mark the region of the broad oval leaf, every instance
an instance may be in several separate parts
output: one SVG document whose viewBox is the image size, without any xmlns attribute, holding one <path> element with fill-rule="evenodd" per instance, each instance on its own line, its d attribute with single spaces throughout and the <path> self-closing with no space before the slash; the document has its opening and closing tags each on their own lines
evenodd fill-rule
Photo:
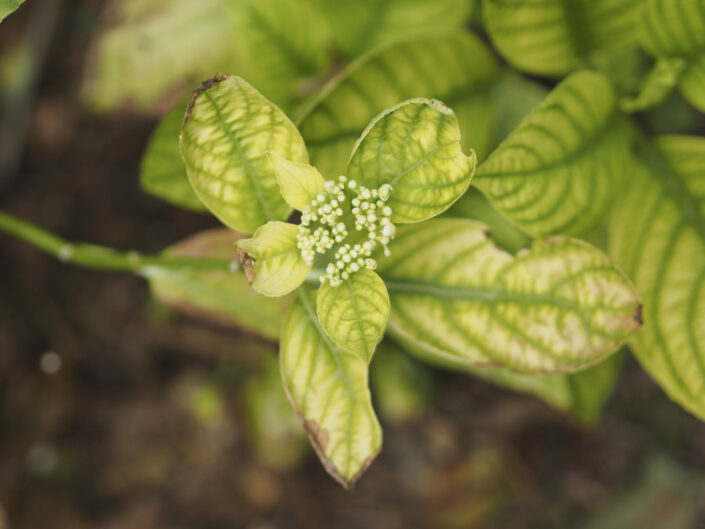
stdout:
<svg viewBox="0 0 705 529">
<path fill-rule="evenodd" d="M 226 2 L 219 0 L 121 0 L 110 2 L 112 9 L 106 9 L 106 22 L 89 45 L 88 63 L 82 89 L 89 102 L 99 110 L 107 110 L 122 106 L 129 106 L 148 109 L 165 101 L 176 102 L 168 94 L 193 84 L 232 63 L 233 36 L 232 22 Z"/>
<path fill-rule="evenodd" d="M 238 231 L 250 233 L 269 220 L 285 220 L 291 211 L 280 193 L 272 165 L 265 153 L 270 152 L 295 162 L 308 163 L 308 157 L 304 143 L 297 129 L 281 110 L 265 98 L 240 77 L 218 74 L 195 91 L 189 104 L 180 138 L 181 151 L 191 183 L 200 199 L 224 224 Z"/>
<path fill-rule="evenodd" d="M 165 116 L 152 134 L 142 159 L 140 174 L 140 184 L 145 191 L 176 205 L 197 211 L 209 211 L 195 193 L 188 178 L 179 150 L 179 136 L 188 100 L 184 100 Z"/>
<path fill-rule="evenodd" d="M 684 97 L 695 107 L 705 113 L 705 6 L 701 0 L 647 0 L 641 14 L 641 33 L 643 45 L 657 58 L 682 58 L 686 64 L 679 81 L 679 88 Z"/>
<path fill-rule="evenodd" d="M 286 202 L 292 207 L 300 211 L 325 190 L 325 182 L 319 171 L 314 167 L 308 164 L 293 162 L 273 153 L 267 153 L 274 168 L 278 184 L 282 195 Z"/>
<path fill-rule="evenodd" d="M 231 272 L 189 269 L 162 268 L 157 266 L 150 266 L 142 269 L 141 273 L 148 279 L 152 293 L 158 301 L 171 310 L 207 319 L 223 325 L 232 326 L 253 332 L 271 340 L 277 340 L 283 320 L 291 302 L 291 297 L 270 298 L 257 294 L 251 287 L 242 269 Z M 192 257 L 230 259 L 237 263 L 235 243 L 244 236 L 229 229 L 218 228 L 196 234 L 165 250 L 168 255 Z"/>
<path fill-rule="evenodd" d="M 348 177 L 371 189 L 376 189 L 386 183 L 392 187 L 391 197 L 387 203 L 392 209 L 391 222 L 416 222 L 435 216 L 448 208 L 467 190 L 475 170 L 476 158 L 474 151 L 467 155 L 462 152 L 458 122 L 452 110 L 437 100 L 413 99 L 392 107 L 373 120 L 355 145 L 346 173 Z"/>
<path fill-rule="evenodd" d="M 374 271 L 364 268 L 352 275 L 339 286 L 334 287 L 328 282 L 322 284 L 318 291 L 317 300 L 317 313 L 322 328 L 335 343 L 359 356 L 369 364 L 376 347 L 383 336 L 389 315 L 390 307 L 389 297 L 383 281 Z"/>
<path fill-rule="evenodd" d="M 632 278 L 644 297 L 644 329 L 632 338 L 630 345 L 640 362 L 671 398 L 701 419 L 705 419 L 705 297 L 705 138 L 667 135 L 641 149 L 642 161 L 636 166 L 628 192 L 620 201 L 620 207 L 615 209 L 611 232 L 610 251 Z"/>
<path fill-rule="evenodd" d="M 324 15 L 329 26 L 334 40 L 340 49 L 350 56 L 356 56 L 367 50 L 378 46 L 386 42 L 423 31 L 461 28 L 468 20 L 471 13 L 472 3 L 467 0 L 436 0 L 432 2 L 425 0 L 357 0 L 353 2 L 342 2 L 331 0 L 313 0 Z"/>
<path fill-rule="evenodd" d="M 415 225 L 403 226 L 390 246 L 393 255 L 379 261 L 378 269 L 390 293 L 392 309 L 387 331 L 405 344 L 433 355 L 472 367 L 487 365 L 504 365 L 517 371 L 536 373 L 573 372 L 603 360 L 615 351 L 640 325 L 641 303 L 636 291 L 625 275 L 599 250 L 581 241 L 565 238 L 557 238 L 534 242 L 530 250 L 522 250 L 515 257 L 492 244 L 484 225 L 471 220 L 442 218 Z"/>
<path fill-rule="evenodd" d="M 624 49 L 638 40 L 638 17 L 641 0 L 572 0 L 568 2 L 561 0 L 483 0 L 483 9 L 485 24 L 492 41 L 509 63 L 521 70 L 537 74 L 561 75 L 586 66 L 593 53 Z"/>
<path fill-rule="evenodd" d="M 353 62 L 328 83 L 319 96 L 297 121 L 310 153 L 312 162 L 328 179 L 344 173 L 353 146 L 365 127 L 382 111 L 402 101 L 415 97 L 433 97 L 446 102 L 455 112 L 461 124 L 463 147 L 472 147 L 481 155 L 488 150 L 493 126 L 491 107 L 493 80 L 498 71 L 490 50 L 475 36 L 466 32 L 454 31 L 437 34 L 424 34 L 403 40 L 374 51 Z"/>
<path fill-rule="evenodd" d="M 615 94 L 606 78 L 595 72 L 584 71 L 572 74 L 557 86 L 536 109 L 531 112 L 478 169 L 474 183 L 490 200 L 497 209 L 526 232 L 536 237 L 558 233 L 574 235 L 584 232 L 602 218 L 615 191 L 620 187 L 629 158 L 630 134 L 618 110 Z"/>
<path fill-rule="evenodd" d="M 258 292 L 266 296 L 277 297 L 287 294 L 296 288 L 303 282 L 312 268 L 305 263 L 297 246 L 297 240 L 298 226 L 280 221 L 271 221 L 257 229 L 252 238 L 239 240 L 236 245 L 247 253 L 243 261 L 245 266 L 253 266 L 252 287 Z"/>
<path fill-rule="evenodd" d="M 372 406 L 368 383 L 368 363 L 358 356 L 335 345 L 321 328 L 316 313 L 315 296 L 300 290 L 283 326 L 280 344 L 280 361 L 283 383 L 290 401 L 299 414 L 313 446 L 327 471 L 346 488 L 352 485 L 367 468 L 380 450 L 382 442 L 382 432 Z"/>
</svg>

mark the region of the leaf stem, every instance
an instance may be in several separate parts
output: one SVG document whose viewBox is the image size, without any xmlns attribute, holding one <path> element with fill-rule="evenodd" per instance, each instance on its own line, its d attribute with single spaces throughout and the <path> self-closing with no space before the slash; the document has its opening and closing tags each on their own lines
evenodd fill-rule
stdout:
<svg viewBox="0 0 705 529">
<path fill-rule="evenodd" d="M 167 268 L 187 268 L 213 270 L 234 271 L 240 268 L 237 260 L 218 258 L 202 258 L 171 255 L 163 253 L 145 255 L 134 251 L 122 252 L 102 246 L 84 243 L 73 243 L 65 240 L 48 231 L 0 210 L 0 232 L 4 232 L 31 244 L 62 261 L 86 268 L 140 273 L 145 267 L 152 266 Z"/>
</svg>

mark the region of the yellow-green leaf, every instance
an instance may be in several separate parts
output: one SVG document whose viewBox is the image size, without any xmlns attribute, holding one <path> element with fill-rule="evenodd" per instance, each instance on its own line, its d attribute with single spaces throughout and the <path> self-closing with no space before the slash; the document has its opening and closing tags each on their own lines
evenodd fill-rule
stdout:
<svg viewBox="0 0 705 529">
<path fill-rule="evenodd" d="M 378 270 L 389 291 L 392 309 L 387 330 L 406 345 L 472 367 L 484 365 L 504 365 L 518 371 L 537 373 L 573 372 L 603 360 L 615 351 L 640 325 L 641 303 L 636 291 L 625 275 L 597 248 L 575 239 L 557 238 L 535 241 L 530 249 L 520 251 L 516 257 L 500 249 L 489 239 L 486 226 L 471 220 L 442 218 L 402 227 L 391 245 L 392 256 L 380 260 Z"/>
<path fill-rule="evenodd" d="M 130 106 L 146 110 L 166 100 L 172 102 L 168 94 L 187 87 L 232 64 L 232 21 L 227 7 L 228 3 L 220 0 L 112 0 L 104 28 L 93 32 L 95 36 L 89 46 L 87 69 L 82 89 L 89 102 L 99 110 L 108 110 L 120 106 Z"/>
<path fill-rule="evenodd" d="M 345 487 L 352 485 L 370 464 L 381 448 L 382 440 L 382 431 L 373 410 L 368 385 L 368 363 L 360 357 L 335 345 L 321 328 L 317 318 L 314 296 L 300 290 L 284 323 L 280 344 L 280 362 L 283 382 L 290 401 L 299 414 L 313 446 L 327 471 Z"/>
<path fill-rule="evenodd" d="M 319 171 L 314 167 L 305 163 L 299 163 L 290 161 L 274 153 L 267 153 L 274 168 L 277 180 L 282 196 L 289 205 L 295 209 L 301 210 L 325 190 L 325 182 Z"/>
<path fill-rule="evenodd" d="M 312 162 L 328 179 L 344 173 L 352 148 L 365 127 L 382 111 L 402 101 L 415 97 L 433 97 L 446 102 L 456 113 L 462 126 L 463 149 L 473 148 L 480 156 L 488 150 L 493 122 L 491 112 L 492 80 L 496 74 L 497 67 L 489 49 L 475 36 L 467 32 L 454 31 L 449 32 L 418 35 L 375 50 L 353 62 L 328 83 L 319 96 L 297 121 L 310 153 Z"/>
<path fill-rule="evenodd" d="M 389 297 L 383 281 L 374 271 L 364 268 L 353 274 L 339 286 L 334 287 L 328 282 L 322 284 L 318 291 L 317 302 L 317 313 L 322 328 L 335 343 L 359 356 L 369 364 L 377 344 L 383 337 L 390 310 Z"/>
<path fill-rule="evenodd" d="M 156 266 L 143 268 L 142 273 L 149 281 L 152 293 L 159 302 L 174 311 L 192 315 L 219 323 L 252 331 L 272 340 L 277 340 L 285 314 L 291 302 L 291 297 L 270 298 L 259 295 L 251 288 L 242 269 L 231 272 L 188 269 L 163 268 Z M 206 258 L 226 258 L 238 263 L 235 244 L 243 235 L 224 228 L 219 228 L 196 234 L 169 248 L 164 252 L 169 255 Z"/>
<path fill-rule="evenodd" d="M 638 39 L 638 17 L 641 0 L 483 0 L 483 9 L 485 24 L 493 43 L 509 63 L 521 70 L 537 74 L 561 75 L 586 66 L 592 54 L 619 51 L 636 43 Z"/>
<path fill-rule="evenodd" d="M 10 14 L 20 7 L 20 5 L 24 3 L 25 0 L 0 0 L 0 23 Z"/>
<path fill-rule="evenodd" d="M 145 191 L 176 205 L 197 211 L 208 211 L 194 191 L 188 178 L 179 150 L 179 136 L 188 101 L 184 100 L 165 116 L 152 134 L 142 159 L 140 175 L 140 184 Z"/>
<path fill-rule="evenodd" d="M 595 72 L 584 71 L 572 74 L 557 86 L 522 122 L 478 168 L 475 184 L 490 200 L 497 209 L 523 230 L 536 237 L 552 234 L 580 234 L 602 219 L 611 199 L 623 180 L 629 157 L 630 134 L 619 113 L 614 92 L 606 78 Z"/>
<path fill-rule="evenodd" d="M 679 88 L 684 97 L 695 107 L 705 113 L 705 5 L 702 0 L 647 0 L 641 14 L 641 37 L 643 43 L 650 53 L 659 58 L 681 58 L 686 64 L 679 81 Z"/>
<path fill-rule="evenodd" d="M 683 136 L 665 136 L 652 143 L 645 144 L 640 151 L 643 161 L 637 165 L 631 177 L 628 193 L 620 198 L 620 207 L 615 209 L 611 233 L 610 251 L 634 281 L 644 298 L 644 329 L 633 337 L 630 344 L 639 361 L 671 398 L 700 418 L 705 420 L 705 138 Z"/>
<path fill-rule="evenodd" d="M 389 41 L 423 31 L 437 31 L 462 27 L 470 18 L 472 3 L 468 0 L 435 0 L 431 2 L 427 0 L 360 0 L 345 2 L 334 0 L 313 0 L 325 17 L 336 43 L 348 56 L 356 56 L 367 50 Z"/>
<path fill-rule="evenodd" d="M 458 122 L 452 110 L 438 100 L 412 99 L 388 109 L 372 121 L 354 147 L 346 175 L 372 190 L 388 183 L 391 187 L 391 197 L 387 204 L 392 208 L 392 222 L 416 222 L 435 216 L 448 208 L 467 190 L 475 170 L 476 158 L 473 150 L 468 156 L 462 152 Z"/>
<path fill-rule="evenodd" d="M 226 225 L 236 230 L 250 233 L 269 220 L 286 220 L 291 210 L 280 194 L 273 167 L 265 153 L 273 153 L 295 162 L 308 163 L 308 157 L 304 143 L 297 129 L 280 109 L 266 99 L 250 85 L 239 77 L 219 74 L 198 88 L 189 104 L 180 138 L 181 153 L 192 185 L 203 203 Z"/>
<path fill-rule="evenodd" d="M 252 287 L 258 292 L 266 296 L 277 297 L 287 294 L 299 286 L 304 280 L 310 271 L 311 267 L 305 263 L 297 246 L 297 240 L 298 226 L 280 221 L 271 221 L 257 229 L 252 238 L 239 240 L 236 245 L 247 253 L 245 260 L 246 266 L 250 266 L 249 259 L 253 260 L 254 277 L 252 281 Z"/>
<path fill-rule="evenodd" d="M 627 112 L 641 111 L 654 107 L 663 103 L 676 87 L 686 64 L 683 59 L 677 57 L 660 59 L 644 79 L 641 84 L 637 95 L 626 99 L 621 102 L 621 108 Z"/>
</svg>

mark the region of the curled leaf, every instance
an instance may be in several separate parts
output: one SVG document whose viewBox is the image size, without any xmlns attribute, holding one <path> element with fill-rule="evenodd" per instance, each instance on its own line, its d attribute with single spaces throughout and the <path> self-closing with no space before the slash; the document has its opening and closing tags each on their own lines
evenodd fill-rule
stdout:
<svg viewBox="0 0 705 529">
<path fill-rule="evenodd" d="M 297 240 L 298 226 L 278 221 L 271 221 L 257 229 L 253 237 L 249 239 L 242 239 L 237 242 L 237 246 L 246 252 L 248 258 L 252 260 L 253 276 L 251 280 L 252 286 L 257 292 L 267 296 L 274 297 L 283 296 L 298 287 L 304 280 L 310 271 L 311 267 L 305 263 L 297 246 Z"/>
<path fill-rule="evenodd" d="M 456 117 L 451 109 L 439 101 L 419 98 L 407 101 L 390 108 L 375 118 L 363 133 L 355 146 L 348 165 L 347 175 L 368 188 L 375 189 L 387 183 L 393 189 L 388 204 L 392 210 L 392 222 L 415 222 L 430 218 L 449 208 L 468 188 L 474 172 L 476 161 L 474 150 L 467 156 L 461 150 L 460 131 Z"/>
</svg>

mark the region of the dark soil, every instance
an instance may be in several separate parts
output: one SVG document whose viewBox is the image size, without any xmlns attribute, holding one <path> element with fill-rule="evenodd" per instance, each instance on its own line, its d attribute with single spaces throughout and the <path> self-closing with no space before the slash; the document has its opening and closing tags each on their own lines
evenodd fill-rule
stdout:
<svg viewBox="0 0 705 529">
<path fill-rule="evenodd" d="M 273 528 L 537 528 L 582 527 L 597 515 L 627 508 L 648 525 L 593 525 L 589 527 L 705 527 L 705 500 L 698 484 L 705 471 L 705 426 L 672 403 L 631 358 L 599 426 L 591 433 L 532 398 L 518 395 L 466 376 L 434 370 L 438 388 L 428 412 L 403 424 L 385 424 L 384 451 L 351 493 L 327 476 L 311 450 L 296 469 L 272 470 L 254 457 L 238 387 L 274 347 L 236 332 L 189 319 L 165 316 L 152 305 L 145 281 L 128 275 L 80 270 L 59 263 L 19 241 L 0 234 L 0 528 Z M 18 176 L 0 195 L 1 208 L 74 240 L 83 240 L 117 248 L 156 251 L 202 229 L 218 225 L 212 218 L 175 209 L 141 192 L 138 183 L 138 163 L 154 121 L 132 115 L 93 116 L 82 108 L 77 94 L 89 30 L 100 5 L 89 1 L 65 6 L 32 110 L 30 131 Z M 226 414 L 215 426 L 205 426 L 185 407 L 181 394 L 185 383 L 213 378 L 226 365 L 234 366 L 238 373 L 225 388 Z M 674 485 L 665 478 L 655 486 L 644 477 L 655 461 L 665 459 L 678 476 Z M 24 20 L 20 14 L 3 26 L 0 47 L 21 29 Z M 61 367 L 54 375 L 39 366 L 50 350 L 60 355 Z M 635 502 L 628 498 L 651 498 L 643 488 L 654 491 L 653 501 Z"/>
</svg>

